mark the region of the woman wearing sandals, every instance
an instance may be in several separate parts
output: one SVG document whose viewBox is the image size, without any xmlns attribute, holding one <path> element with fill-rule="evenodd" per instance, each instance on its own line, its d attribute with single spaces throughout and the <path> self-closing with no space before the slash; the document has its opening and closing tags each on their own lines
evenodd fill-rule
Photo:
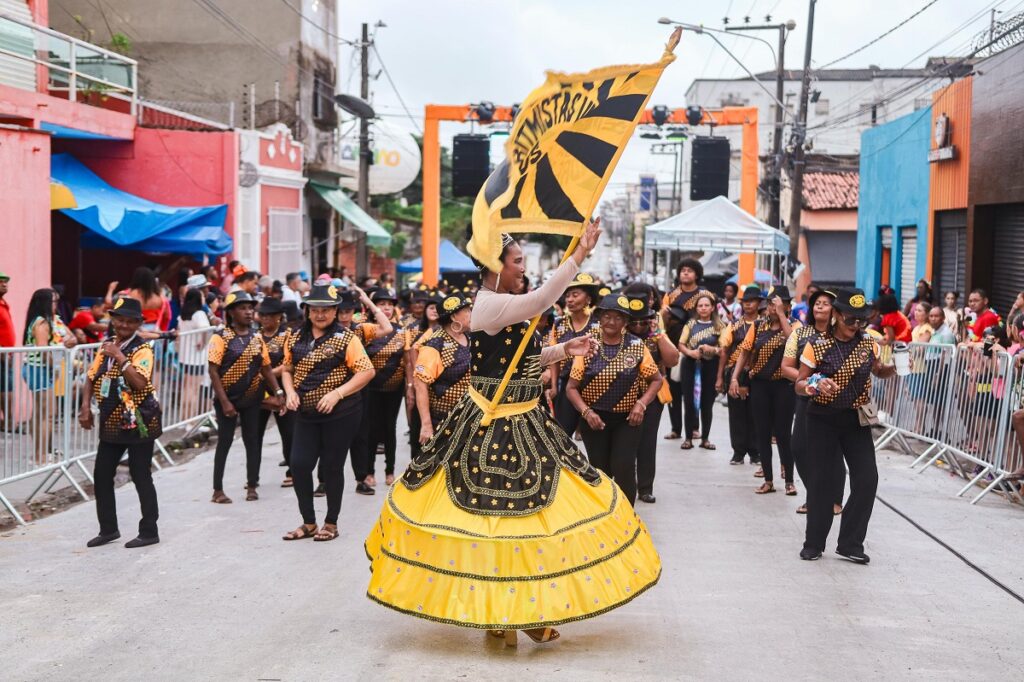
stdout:
<svg viewBox="0 0 1024 682">
<path fill-rule="evenodd" d="M 864 542 L 877 489 L 878 477 L 870 419 L 861 409 L 870 402 L 872 375 L 881 379 L 891 377 L 896 371 L 894 365 L 882 365 L 878 359 L 878 344 L 864 332 L 871 310 L 861 289 L 837 290 L 833 306 L 833 323 L 831 336 L 806 345 L 800 359 L 801 365 L 795 388 L 796 393 L 810 396 L 806 416 L 808 449 L 819 458 L 808 487 L 808 509 L 805 541 L 799 557 L 805 560 L 818 560 L 822 555 L 833 520 L 834 483 L 845 459 L 850 475 L 850 494 L 843 512 L 836 552 L 841 557 L 858 564 L 867 564 L 871 560 L 864 552 Z"/>
<path fill-rule="evenodd" d="M 673 367 L 679 363 L 680 354 L 677 347 L 660 328 L 659 317 L 653 305 L 655 301 L 654 288 L 645 284 L 632 284 L 624 289 L 624 293 L 649 294 L 643 298 L 648 304 L 632 315 L 628 327 L 629 333 L 643 340 L 655 363 L 664 377 L 668 367 Z M 656 502 L 653 490 L 656 468 L 657 435 L 665 405 L 671 403 L 672 397 L 667 380 L 663 380 L 655 401 L 646 408 L 637 454 L 637 487 L 638 499 L 651 505 Z"/>
<path fill-rule="evenodd" d="M 642 435 L 642 426 L 648 407 L 658 399 L 658 392 L 663 382 L 659 369 L 645 343 L 625 330 L 632 314 L 642 312 L 645 305 L 641 299 L 631 299 L 623 295 L 610 294 L 602 299 L 596 309 L 601 330 L 598 340 L 598 353 L 592 357 L 574 359 L 567 390 L 568 398 L 581 415 L 580 429 L 590 463 L 610 476 L 621 489 L 630 503 L 635 503 L 637 492 L 637 454 Z"/>
<path fill-rule="evenodd" d="M 218 440 L 215 453 L 212 503 L 229 504 L 233 501 L 224 493 L 223 478 L 228 454 L 232 445 L 236 426 L 240 423 L 246 458 L 247 480 L 247 501 L 257 501 L 261 455 L 260 414 L 265 382 L 272 396 L 269 401 L 279 409 L 282 405 L 283 393 L 275 376 L 263 337 L 253 327 L 255 304 L 249 293 L 240 290 L 229 293 L 225 299 L 226 326 L 211 337 L 208 354 L 210 378 L 215 398 L 214 406 L 218 430 Z"/>
<path fill-rule="evenodd" d="M 138 335 L 143 319 L 142 305 L 135 298 L 119 297 L 114 301 L 110 314 L 114 334 L 100 347 L 88 372 L 88 382 L 84 384 L 79 423 L 83 429 L 93 428 L 92 397 L 96 398 L 99 414 L 99 442 L 96 455 L 94 475 L 96 507 L 100 528 L 99 534 L 87 543 L 87 547 L 97 547 L 119 539 L 114 488 L 114 478 L 118 464 L 127 450 L 130 473 L 138 495 L 142 513 L 138 536 L 124 546 L 134 548 L 158 543 L 158 501 L 151 473 L 154 442 L 161 434 L 161 412 L 151 380 L 154 358 L 153 348 Z"/>
<path fill-rule="evenodd" d="M 366 351 L 375 369 L 375 375 L 364 391 L 365 405 L 361 427 L 365 434 L 361 452 L 353 445 L 353 457 L 362 456 L 366 475 L 355 491 L 363 494 L 373 494 L 376 483 L 374 472 L 378 444 L 383 444 L 385 452 L 385 483 L 388 487 L 393 483 L 397 442 L 397 422 L 405 387 L 405 367 L 403 361 L 406 341 L 404 330 L 396 324 L 389 324 L 389 331 L 383 334 L 378 333 L 385 327 L 375 324 L 378 317 L 389 320 L 393 317 L 398 298 L 392 288 L 378 288 L 369 296 L 374 307 L 371 311 L 372 320 L 363 324 L 374 327 L 373 339 L 366 344 Z"/>
<path fill-rule="evenodd" d="M 717 447 L 709 441 L 715 399 L 721 387 L 718 383 L 720 356 L 719 337 L 725 326 L 718 316 L 714 294 L 704 292 L 695 298 L 694 315 L 686 324 L 680 337 L 678 348 L 683 355 L 682 376 L 682 388 L 684 399 L 684 426 L 686 437 L 680 448 L 686 450 L 693 448 L 691 434 L 699 432 L 701 437 L 700 448 L 713 451 Z M 701 379 L 701 392 L 699 413 L 693 399 L 698 371 Z"/>
<path fill-rule="evenodd" d="M 831 337 L 831 333 L 834 293 L 819 289 L 808 298 L 809 319 L 812 323 L 797 328 L 792 333 L 786 343 L 782 362 L 782 372 L 784 377 L 791 382 L 796 383 L 799 372 L 798 362 L 807 344 Z M 794 462 L 798 473 L 805 486 L 809 488 L 813 475 L 813 468 L 819 464 L 819 458 L 809 452 L 807 443 L 806 416 L 807 407 L 810 399 L 806 394 L 797 394 L 791 444 Z M 836 479 L 833 483 L 834 497 L 834 514 L 842 513 L 842 504 L 845 482 L 845 470 L 840 466 L 836 471 Z M 807 507 L 806 503 L 797 508 L 796 513 L 807 514 Z"/>
<path fill-rule="evenodd" d="M 340 296 L 333 284 L 314 285 L 305 301 L 306 319 L 300 330 L 289 335 L 285 347 L 283 378 L 287 409 L 297 412 L 291 462 L 295 492 L 303 524 L 283 537 L 284 541 L 313 537 L 315 541 L 329 541 L 338 537 L 337 522 L 341 504 L 344 481 L 344 461 L 361 418 L 360 392 L 374 376 L 374 369 L 359 338 L 350 330 L 342 327 L 336 318 Z M 318 530 L 313 502 L 313 470 L 319 460 L 324 471 L 327 508 L 324 525 Z"/>
<path fill-rule="evenodd" d="M 418 442 L 421 446 L 433 438 L 436 426 L 440 424 L 461 400 L 469 385 L 472 353 L 469 346 L 469 329 L 473 300 L 461 293 L 443 298 L 439 320 L 440 328 L 420 347 L 415 367 L 414 382 L 415 403 L 419 418 Z"/>
<path fill-rule="evenodd" d="M 795 399 L 791 383 L 783 377 L 781 366 L 785 343 L 799 322 L 789 322 L 789 306 L 791 298 L 787 287 L 777 286 L 768 291 L 768 304 L 765 318 L 750 328 L 741 346 L 741 351 L 734 370 L 729 389 L 730 396 L 739 397 L 740 391 L 739 375 L 748 370 L 750 378 L 750 398 L 754 415 L 755 430 L 762 467 L 754 476 L 764 476 L 764 483 L 754 491 L 758 494 L 775 493 L 773 480 L 772 437 L 776 438 L 786 486 L 786 495 L 794 497 L 797 493 L 793 480 L 794 471 L 791 447 L 791 438 Z"/>
<path fill-rule="evenodd" d="M 498 253 L 480 253 L 471 240 L 469 251 L 488 262 L 473 310 L 471 387 L 391 491 L 365 546 L 373 568 L 367 596 L 372 600 L 403 613 L 443 623 L 485 629 L 514 647 L 518 629 L 538 643 L 558 640 L 557 625 L 599 615 L 629 601 L 656 584 L 661 564 L 645 527 L 614 483 L 594 469 L 540 404 L 542 366 L 592 352 L 592 337 L 581 337 L 557 346 L 545 345 L 525 320 L 544 312 L 559 298 L 598 239 L 598 225 L 587 225 L 577 251 L 538 289 L 523 295 L 523 249 L 505 234 Z M 500 397 L 497 392 L 519 347 L 526 342 L 522 357 Z"/>
<path fill-rule="evenodd" d="M 256 311 L 261 335 L 267 350 L 272 372 L 280 385 L 283 372 L 284 348 L 289 332 L 283 324 L 284 307 L 280 299 L 267 296 L 260 303 Z M 288 467 L 281 487 L 291 487 L 293 483 L 290 461 L 296 417 L 295 413 L 282 409 L 267 409 L 273 405 L 267 404 L 259 413 L 259 435 L 261 452 L 264 436 L 272 414 L 282 440 L 283 459 Z"/>
</svg>

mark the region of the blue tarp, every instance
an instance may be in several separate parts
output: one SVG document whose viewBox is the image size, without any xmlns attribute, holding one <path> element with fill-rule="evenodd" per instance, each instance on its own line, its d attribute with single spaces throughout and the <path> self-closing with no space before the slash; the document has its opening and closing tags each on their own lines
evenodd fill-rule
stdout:
<svg viewBox="0 0 1024 682">
<path fill-rule="evenodd" d="M 225 204 L 203 207 L 175 207 L 156 203 L 112 187 L 72 156 L 65 153 L 52 156 L 51 178 L 71 189 L 78 207 L 60 211 L 89 229 L 82 234 L 81 245 L 86 248 L 119 248 L 145 251 L 201 255 L 217 255 L 230 252 L 233 245 L 231 239 L 224 230 L 227 208 Z"/>
<path fill-rule="evenodd" d="M 439 248 L 439 269 L 441 273 L 462 272 L 478 272 L 472 260 L 447 239 L 442 239 Z M 422 257 L 399 264 L 396 269 L 400 273 L 410 273 L 422 271 Z"/>
</svg>

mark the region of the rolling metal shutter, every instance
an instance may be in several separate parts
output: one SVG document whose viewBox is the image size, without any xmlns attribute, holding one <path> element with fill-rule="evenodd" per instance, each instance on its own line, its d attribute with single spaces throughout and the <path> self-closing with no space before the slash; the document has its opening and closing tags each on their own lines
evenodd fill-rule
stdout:
<svg viewBox="0 0 1024 682">
<path fill-rule="evenodd" d="M 1004 316 L 1009 312 L 1018 293 L 1024 290 L 1024 204 L 1007 204 L 996 208 L 993 219 L 992 290 L 990 294 L 990 302 L 997 312 Z"/>
<path fill-rule="evenodd" d="M 0 19 L 0 46 L 3 50 L 23 56 L 27 59 L 23 59 L 7 54 L 0 54 L 0 84 L 24 90 L 36 91 L 36 67 L 34 63 L 26 60 L 35 57 L 34 36 L 31 28 L 16 23 Z M 29 23 L 33 22 L 32 15 L 25 0 L 0 0 L 0 14 L 5 14 Z"/>
<path fill-rule="evenodd" d="M 939 298 L 949 291 L 957 291 L 964 297 L 966 285 L 967 214 L 965 210 L 938 211 L 935 216 L 936 242 L 934 254 L 937 274 L 933 289 Z"/>
<path fill-rule="evenodd" d="M 899 270 L 900 274 L 900 288 L 899 292 L 901 306 L 905 304 L 916 295 L 916 272 L 917 250 L 916 227 L 900 227 L 900 233 L 901 249 Z"/>
</svg>

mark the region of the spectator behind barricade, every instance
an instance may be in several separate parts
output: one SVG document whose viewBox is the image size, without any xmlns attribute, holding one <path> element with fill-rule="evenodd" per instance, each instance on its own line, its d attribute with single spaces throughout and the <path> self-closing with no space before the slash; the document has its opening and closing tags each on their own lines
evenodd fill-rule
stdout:
<svg viewBox="0 0 1024 682">
<path fill-rule="evenodd" d="M 0 424 L 5 432 L 9 429 L 5 412 L 11 410 L 11 400 L 14 390 L 14 379 L 13 356 L 9 354 L 0 354 Z M 0 349 L 13 347 L 17 345 L 15 331 L 10 309 L 5 297 L 8 291 L 10 278 L 6 273 L 0 271 Z"/>
<path fill-rule="evenodd" d="M 912 320 L 911 340 L 916 343 L 929 343 L 935 330 L 931 325 L 929 321 L 929 316 L 930 304 L 923 302 L 913 304 L 911 308 Z"/>
<path fill-rule="evenodd" d="M 962 329 L 963 315 L 963 310 L 959 307 L 960 293 L 957 291 L 949 291 L 944 294 L 944 307 L 942 308 L 947 325 L 950 330 L 955 336 L 959 337 Z"/>
<path fill-rule="evenodd" d="M 224 296 L 232 290 L 236 278 L 240 275 L 246 272 L 246 267 L 236 260 L 233 260 L 228 262 L 227 273 L 221 279 L 219 285 L 219 292 Z"/>
<path fill-rule="evenodd" d="M 916 295 L 908 301 L 903 310 L 905 316 L 911 320 L 912 327 L 915 325 L 914 306 L 920 303 L 925 303 L 930 307 L 934 300 L 931 285 L 927 280 L 923 278 L 916 283 Z"/>
<path fill-rule="evenodd" d="M 159 331 L 168 328 L 170 312 L 163 297 L 160 292 L 160 287 L 155 273 L 147 267 L 139 266 L 134 272 L 128 288 L 121 290 L 119 294 L 129 296 L 139 301 L 143 312 L 143 324 L 140 329 L 140 335 L 146 338 L 156 338 Z M 119 281 L 111 281 L 104 300 L 108 308 L 113 306 L 115 294 Z"/>
<path fill-rule="evenodd" d="M 912 338 L 910 320 L 900 311 L 898 302 L 894 294 L 881 294 L 876 304 L 878 311 L 881 315 L 880 328 L 883 338 L 878 342 L 882 345 L 891 345 L 895 342 L 910 342 Z"/>
<path fill-rule="evenodd" d="M 941 306 L 935 305 L 929 310 L 927 318 L 929 326 L 931 326 L 933 330 L 930 337 L 929 343 L 934 344 L 940 344 L 955 345 L 956 341 L 955 333 L 950 329 L 945 315 L 945 311 Z"/>
<path fill-rule="evenodd" d="M 96 343 L 100 341 L 107 329 L 108 324 L 105 314 L 105 305 L 102 297 L 80 299 L 78 309 L 67 326 L 75 335 L 79 343 Z"/>
<path fill-rule="evenodd" d="M 168 329 L 176 329 L 182 305 L 186 294 L 188 290 L 188 281 L 194 274 L 193 268 L 184 267 L 178 270 L 177 285 L 174 290 L 174 294 L 170 300 L 171 319 Z"/>
<path fill-rule="evenodd" d="M 1008 332 L 1013 331 L 1018 325 L 1019 320 L 1024 316 L 1024 292 L 1019 292 L 1010 310 L 1006 315 L 1005 322 Z M 1011 341 L 1013 340 L 1011 335 Z"/>
<path fill-rule="evenodd" d="M 209 329 L 212 325 L 207 313 L 203 309 L 203 296 L 200 289 L 188 289 L 178 323 L 179 336 L 176 341 L 178 357 L 184 376 L 182 402 L 183 417 L 188 418 L 197 415 L 201 393 L 208 392 L 209 383 L 207 373 L 207 348 L 210 336 L 197 330 Z"/>
<path fill-rule="evenodd" d="M 813 283 L 807 287 L 799 301 L 793 305 L 791 312 L 791 320 L 799 321 L 803 325 L 808 325 L 809 308 L 808 303 L 813 295 L 821 289 Z"/>
<path fill-rule="evenodd" d="M 262 275 L 258 280 L 258 289 L 256 297 L 261 302 L 265 297 L 273 296 L 273 287 L 275 280 L 268 275 Z"/>
<path fill-rule="evenodd" d="M 22 368 L 22 376 L 33 399 L 32 424 L 36 464 L 44 464 L 50 451 L 53 423 L 55 378 L 59 361 L 51 353 L 29 352 L 25 356 Z M 23 345 L 45 347 L 60 346 L 73 347 L 76 342 L 73 334 L 64 326 L 56 312 L 58 299 L 56 292 L 51 289 L 39 289 L 34 292 L 29 303 L 23 337 Z"/>
<path fill-rule="evenodd" d="M 65 295 L 65 286 L 62 284 L 53 284 L 51 288 L 56 292 L 58 300 L 56 312 L 62 321 L 66 323 L 70 321 L 74 316 L 75 310 L 70 301 L 66 300 Z"/>
<path fill-rule="evenodd" d="M 983 339 L 985 331 L 991 327 L 1003 325 L 1001 319 L 994 309 L 989 306 L 989 299 L 984 289 L 976 288 L 969 293 L 968 300 L 968 307 L 973 319 L 967 326 L 967 341 L 975 342 Z"/>
</svg>

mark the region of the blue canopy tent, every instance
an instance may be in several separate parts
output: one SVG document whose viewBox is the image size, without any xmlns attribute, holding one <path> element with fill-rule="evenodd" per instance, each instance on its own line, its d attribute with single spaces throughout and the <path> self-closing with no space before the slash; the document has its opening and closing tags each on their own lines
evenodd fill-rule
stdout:
<svg viewBox="0 0 1024 682">
<path fill-rule="evenodd" d="M 441 273 L 452 273 L 465 272 L 474 273 L 479 271 L 472 260 L 447 239 L 442 239 L 439 248 L 439 269 Z M 422 271 L 422 257 L 397 264 L 396 270 L 400 273 L 412 273 Z"/>
<path fill-rule="evenodd" d="M 196 255 L 217 255 L 230 252 L 234 243 L 224 229 L 227 211 L 227 204 L 203 207 L 176 207 L 156 203 L 112 187 L 72 156 L 64 153 L 53 155 L 51 162 L 51 179 L 67 187 L 74 196 L 77 207 L 60 209 L 62 213 L 89 229 L 80 236 L 83 248 L 130 249 L 142 251 Z"/>
</svg>

